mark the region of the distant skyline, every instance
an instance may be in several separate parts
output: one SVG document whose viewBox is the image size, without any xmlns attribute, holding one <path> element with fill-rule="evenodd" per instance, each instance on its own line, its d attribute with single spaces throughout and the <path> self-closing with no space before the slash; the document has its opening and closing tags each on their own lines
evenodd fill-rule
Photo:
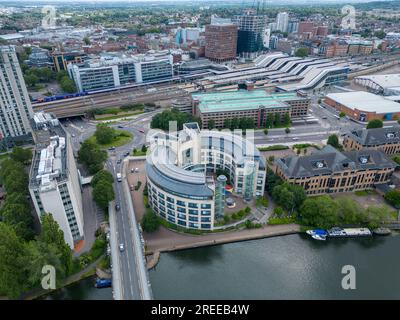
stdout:
<svg viewBox="0 0 400 320">
<path fill-rule="evenodd" d="M 0 0 L 0 4 L 1 3 L 7 2 L 8 4 L 13 3 L 63 3 L 67 5 L 74 3 L 124 3 L 147 2 L 186 2 L 199 3 L 203 2 L 207 3 L 218 2 L 226 2 L 226 0 L 167 0 L 71 0 L 67 3 L 63 0 L 26 0 L 20 1 Z M 279 4 L 272 0 L 267 0 L 264 2 L 279 6 L 283 4 L 310 4 L 349 3 L 355 3 L 378 2 L 393 2 L 396 0 L 321 0 L 282 0 Z M 242 0 L 234 0 L 230 2 L 242 2 Z M 252 2 L 252 0 L 244 0 L 246 2 Z"/>
</svg>

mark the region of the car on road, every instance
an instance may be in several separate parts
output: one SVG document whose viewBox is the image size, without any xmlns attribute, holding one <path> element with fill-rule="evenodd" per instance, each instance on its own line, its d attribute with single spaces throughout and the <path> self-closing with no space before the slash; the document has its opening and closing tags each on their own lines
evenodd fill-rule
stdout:
<svg viewBox="0 0 400 320">
<path fill-rule="evenodd" d="M 77 135 L 73 134 L 70 136 L 74 137 Z"/>
<path fill-rule="evenodd" d="M 117 204 L 115 206 L 116 211 L 119 211 L 120 210 L 120 206 L 121 205 Z"/>
<path fill-rule="evenodd" d="M 299 138 L 297 137 L 293 137 L 292 140 L 299 140 Z"/>
<path fill-rule="evenodd" d="M 130 152 L 128 151 L 124 153 L 124 157 L 125 157 L 129 156 Z"/>
<path fill-rule="evenodd" d="M 139 172 L 139 168 L 135 168 L 134 172 L 137 173 Z"/>
<path fill-rule="evenodd" d="M 123 252 L 125 248 L 124 249 L 124 244 L 122 243 L 120 243 L 119 248 L 120 252 Z"/>
<path fill-rule="evenodd" d="M 117 162 L 117 164 L 120 164 L 122 160 L 120 159 L 118 159 Z"/>
<path fill-rule="evenodd" d="M 123 129 L 125 127 L 121 125 L 116 126 L 121 129 Z"/>
<path fill-rule="evenodd" d="M 113 151 L 115 150 L 115 147 L 113 146 L 109 148 L 108 149 L 108 150 Z"/>
<path fill-rule="evenodd" d="M 327 116 L 323 116 L 322 119 L 327 119 Z"/>
<path fill-rule="evenodd" d="M 142 133 L 146 132 L 142 129 L 137 130 Z"/>
</svg>

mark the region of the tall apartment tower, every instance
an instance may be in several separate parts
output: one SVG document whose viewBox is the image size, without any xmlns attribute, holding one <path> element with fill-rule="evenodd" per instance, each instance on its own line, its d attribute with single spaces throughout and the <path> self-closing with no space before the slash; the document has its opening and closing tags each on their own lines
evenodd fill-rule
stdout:
<svg viewBox="0 0 400 320">
<path fill-rule="evenodd" d="M 219 62 L 223 62 L 233 60 L 236 58 L 237 50 L 238 29 L 237 25 L 234 24 L 226 19 L 222 21 L 214 20 L 212 18 L 211 24 L 205 26 L 205 38 L 206 42 L 205 51 L 205 57 L 213 61 Z"/>
<path fill-rule="evenodd" d="M 33 112 L 23 76 L 17 57 L 14 46 L 0 46 L 0 140 L 3 147 L 10 147 L 17 141 L 23 142 L 32 140 L 32 131 L 30 121 L 33 116 Z"/>
<path fill-rule="evenodd" d="M 234 22 L 238 27 L 238 38 L 237 53 L 242 57 L 248 59 L 253 59 L 258 56 L 263 49 L 264 30 L 266 26 L 266 21 L 265 16 L 256 15 L 254 11 L 248 10 L 244 14 L 235 16 L 234 18 Z"/>
<path fill-rule="evenodd" d="M 282 32 L 287 32 L 288 30 L 289 20 L 289 16 L 287 12 L 279 12 L 277 15 L 276 21 L 277 27 L 276 25 L 277 30 L 281 31 Z"/>
</svg>

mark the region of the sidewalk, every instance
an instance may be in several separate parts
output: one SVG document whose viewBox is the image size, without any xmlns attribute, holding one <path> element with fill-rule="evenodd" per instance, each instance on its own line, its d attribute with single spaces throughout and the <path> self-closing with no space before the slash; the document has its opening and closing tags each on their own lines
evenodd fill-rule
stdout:
<svg viewBox="0 0 400 320">
<path fill-rule="evenodd" d="M 287 224 L 283 225 L 265 226 L 258 229 L 247 229 L 208 234 L 199 236 L 174 232 L 161 226 L 158 231 L 150 234 L 144 232 L 144 236 L 146 243 L 146 253 L 150 253 L 179 250 L 199 247 L 212 245 L 229 243 L 283 235 L 298 233 L 300 232 L 300 226 L 295 224 Z"/>
</svg>

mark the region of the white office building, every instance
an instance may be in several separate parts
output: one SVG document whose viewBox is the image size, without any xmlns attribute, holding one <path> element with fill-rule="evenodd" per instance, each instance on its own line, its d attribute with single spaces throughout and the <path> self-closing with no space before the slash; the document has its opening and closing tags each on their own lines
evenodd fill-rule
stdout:
<svg viewBox="0 0 400 320">
<path fill-rule="evenodd" d="M 287 32 L 288 31 L 289 19 L 289 14 L 286 12 L 279 12 L 276 19 L 276 30 L 283 32 Z"/>
<path fill-rule="evenodd" d="M 32 108 L 21 69 L 17 57 L 14 46 L 0 46 L 0 140 L 5 139 L 6 145 L 10 146 L 16 140 L 22 141 L 31 140 L 31 130 L 30 120 L 33 115 Z"/>
<path fill-rule="evenodd" d="M 158 54 L 144 54 L 128 56 L 104 56 L 99 59 L 94 59 L 86 61 L 84 65 L 69 64 L 67 68 L 70 76 L 74 81 L 79 91 L 92 91 L 123 86 L 136 83 L 155 82 L 162 80 L 173 78 L 173 57 L 168 53 L 163 52 Z"/>
<path fill-rule="evenodd" d="M 62 128 L 57 119 L 46 113 L 36 113 L 33 120 L 35 128 L 34 132 L 37 141 L 30 173 L 30 181 L 29 188 L 36 212 L 39 218 L 45 213 L 50 213 L 59 225 L 64 234 L 64 238 L 67 244 L 73 249 L 80 241 L 84 239 L 82 198 L 80 182 L 78 172 L 73 154 L 72 146 L 70 142 L 69 134 Z"/>
<path fill-rule="evenodd" d="M 150 140 L 151 152 L 146 161 L 146 168 L 149 203 L 154 212 L 169 222 L 185 228 L 193 229 L 210 230 L 214 229 L 216 220 L 224 215 L 225 193 L 225 185 L 228 177 L 230 179 L 235 195 L 241 197 L 246 201 L 263 196 L 266 176 L 266 167 L 265 160 L 253 143 L 239 135 L 231 132 L 200 130 L 197 123 L 188 123 L 183 125 L 183 130 L 176 133 L 167 134 L 162 132 L 155 133 Z M 221 170 L 225 174 L 220 174 Z"/>
</svg>

